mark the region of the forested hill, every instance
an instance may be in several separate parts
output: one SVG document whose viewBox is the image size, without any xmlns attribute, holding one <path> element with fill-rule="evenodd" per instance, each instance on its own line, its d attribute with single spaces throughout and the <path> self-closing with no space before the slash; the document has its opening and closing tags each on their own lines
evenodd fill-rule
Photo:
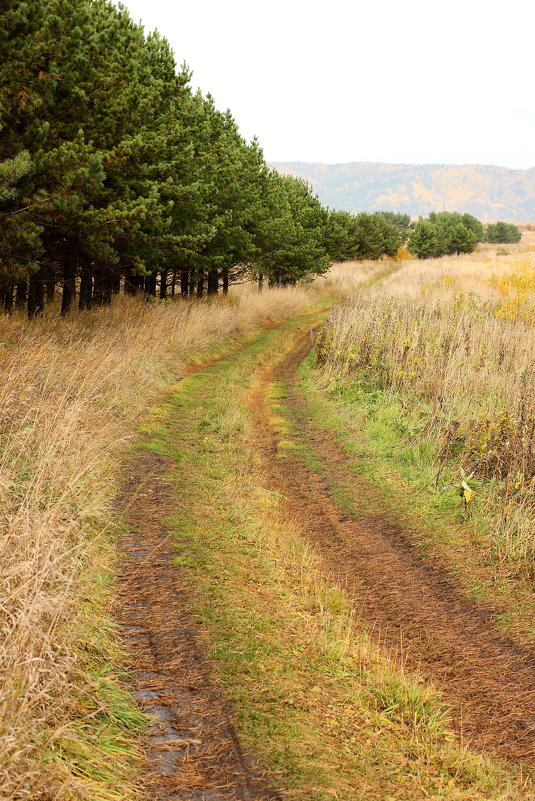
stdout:
<svg viewBox="0 0 535 801">
<path fill-rule="evenodd" d="M 427 165 L 402 165 L 366 162 L 358 162 L 330 165 L 318 163 L 293 162 L 269 164 L 281 173 L 298 176 L 307 180 L 318 194 L 321 201 L 332 208 L 355 212 L 362 211 L 387 210 L 425 216 L 432 210 L 443 210 L 468 212 L 485 221 L 504 219 L 523 221 L 535 221 L 535 167 L 527 170 L 513 170 L 500 167 L 475 165 L 459 166 Z"/>
</svg>

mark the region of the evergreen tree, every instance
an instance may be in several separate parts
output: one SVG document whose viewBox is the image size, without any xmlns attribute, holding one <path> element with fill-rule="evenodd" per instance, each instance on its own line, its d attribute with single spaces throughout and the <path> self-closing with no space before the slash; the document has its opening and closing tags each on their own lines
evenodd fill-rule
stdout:
<svg viewBox="0 0 535 801">
<path fill-rule="evenodd" d="M 344 212 L 327 212 L 303 182 L 268 172 L 258 142 L 245 143 L 230 113 L 220 113 L 210 97 L 191 93 L 187 68 L 178 71 L 167 41 L 157 34 L 145 35 L 124 8 L 103 0 L 5 0 L 0 11 L 0 300 L 9 311 L 14 301 L 27 302 L 29 315 L 40 312 L 61 286 L 62 313 L 68 314 L 77 293 L 81 310 L 109 302 L 118 290 L 155 296 L 159 285 L 161 299 L 178 287 L 181 295 L 214 293 L 254 272 L 279 285 L 327 270 L 329 258 L 378 258 L 383 254 L 394 255 L 402 239 L 403 215 L 384 214 L 352 216 Z"/>
<path fill-rule="evenodd" d="M 395 226 L 403 231 L 408 231 L 411 221 L 410 215 L 401 213 L 397 213 L 392 211 L 380 211 L 374 213 L 380 216 L 389 223 Z"/>
<path fill-rule="evenodd" d="M 407 247 L 410 253 L 422 259 L 439 257 L 447 251 L 448 244 L 446 235 L 443 227 L 429 220 L 420 220 L 415 226 L 414 230 L 409 238 Z"/>
<path fill-rule="evenodd" d="M 355 216 L 345 212 L 330 212 L 326 227 L 326 242 L 330 257 L 339 260 L 377 259 L 385 255 L 390 257 L 394 257 L 405 238 L 405 234 L 401 229 L 382 214 L 373 214 L 361 213 Z"/>
<path fill-rule="evenodd" d="M 25 208 L 21 199 L 19 185 L 26 179 L 34 167 L 27 151 L 23 151 L 11 159 L 7 159 L 0 163 L 0 291 L 3 295 L 6 310 L 10 311 L 13 301 L 13 289 L 15 285 L 26 282 L 30 274 L 38 268 L 37 259 L 42 249 L 40 236 L 43 229 L 34 222 L 30 208 Z"/>
<path fill-rule="evenodd" d="M 305 182 L 295 178 L 271 172 L 264 197 L 264 210 L 263 219 L 258 226 L 257 243 L 259 253 L 256 262 L 260 285 L 265 277 L 271 284 L 280 285 L 291 283 L 310 275 L 318 275 L 324 273 L 329 267 L 328 255 L 325 246 L 325 231 L 328 215 Z"/>
<path fill-rule="evenodd" d="M 461 253 L 472 253 L 477 244 L 477 238 L 475 233 L 469 228 L 462 223 L 458 223 L 448 231 L 448 252 L 454 252 L 458 255 Z"/>
<path fill-rule="evenodd" d="M 493 224 L 489 224 L 487 228 L 487 240 L 491 243 L 516 243 L 520 241 L 522 237 L 521 231 L 517 226 L 501 221 Z"/>
<path fill-rule="evenodd" d="M 444 236 L 444 253 L 449 254 L 465 252 L 471 252 L 475 249 L 477 242 L 485 240 L 485 232 L 482 223 L 470 214 L 466 214 L 462 215 L 457 212 L 431 212 L 429 215 L 429 221 L 442 229 Z"/>
<path fill-rule="evenodd" d="M 331 260 L 342 261 L 349 258 L 350 248 L 349 240 L 351 225 L 351 215 L 345 211 L 329 211 L 324 230 L 324 246 Z"/>
<path fill-rule="evenodd" d="M 463 225 L 471 230 L 475 234 L 477 242 L 482 242 L 486 241 L 486 233 L 485 228 L 482 222 L 474 216 L 470 214 L 466 213 L 462 215 L 462 221 Z"/>
</svg>

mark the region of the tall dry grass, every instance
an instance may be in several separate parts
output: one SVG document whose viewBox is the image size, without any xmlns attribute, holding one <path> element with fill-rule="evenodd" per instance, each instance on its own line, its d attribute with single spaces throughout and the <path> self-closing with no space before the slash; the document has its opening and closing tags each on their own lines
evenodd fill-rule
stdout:
<svg viewBox="0 0 535 801">
<path fill-rule="evenodd" d="M 438 472 L 449 461 L 489 486 L 495 507 L 494 524 L 505 554 L 523 558 L 530 574 L 535 572 L 532 510 L 535 485 L 535 254 L 530 242 L 508 248 L 485 246 L 469 256 L 422 261 L 401 261 L 381 281 L 362 285 L 361 275 L 366 266 L 360 265 L 352 297 L 333 311 L 319 343 L 319 356 L 326 378 L 353 380 L 401 403 L 409 437 L 425 438 L 435 444 L 435 459 Z M 339 265 L 338 272 L 352 269 Z"/>
<path fill-rule="evenodd" d="M 220 302 L 145 304 L 123 299 L 111 309 L 100 309 L 64 320 L 49 316 L 29 322 L 21 318 L 0 317 L 0 616 L 2 635 L 0 643 L 0 800 L 84 799 L 88 801 L 134 797 L 128 779 L 132 755 L 127 732 L 139 724 L 138 717 L 118 688 L 110 664 L 119 656 L 106 605 L 112 552 L 110 545 L 111 510 L 125 447 L 146 407 L 169 379 L 177 377 L 192 354 L 208 350 L 231 335 L 253 328 L 268 319 L 282 319 L 304 310 L 311 302 L 310 293 L 300 288 L 253 293 L 245 292 Z"/>
</svg>

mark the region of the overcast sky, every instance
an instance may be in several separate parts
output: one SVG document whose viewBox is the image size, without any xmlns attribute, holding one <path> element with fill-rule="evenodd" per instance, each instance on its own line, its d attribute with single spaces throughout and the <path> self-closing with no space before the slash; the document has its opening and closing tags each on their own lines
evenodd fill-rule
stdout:
<svg viewBox="0 0 535 801">
<path fill-rule="evenodd" d="M 133 18 L 150 30 L 157 28 L 171 43 L 178 63 L 185 61 L 193 72 L 192 85 L 212 94 L 219 108 L 230 108 L 245 138 L 259 137 L 267 161 L 297 160 L 333 163 L 364 161 L 399 163 L 493 164 L 517 168 L 535 167 L 534 32 L 535 10 L 534 0 L 511 0 L 501 4 L 480 0 L 352 0 L 271 0 L 265 3 L 252 0 L 124 0 Z"/>
</svg>

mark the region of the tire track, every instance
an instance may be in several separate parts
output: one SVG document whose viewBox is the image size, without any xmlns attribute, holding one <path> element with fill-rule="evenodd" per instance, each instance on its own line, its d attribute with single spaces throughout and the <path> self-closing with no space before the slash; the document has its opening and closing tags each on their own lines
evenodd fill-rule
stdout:
<svg viewBox="0 0 535 801">
<path fill-rule="evenodd" d="M 493 610 L 478 607 L 467 599 L 455 578 L 437 561 L 422 557 L 406 532 L 383 515 L 362 516 L 339 509 L 332 500 L 331 491 L 338 485 L 350 486 L 355 493 L 368 491 L 365 479 L 357 481 L 347 465 L 347 458 L 332 435 L 307 418 L 306 403 L 296 379 L 296 369 L 312 347 L 308 333 L 295 349 L 274 368 L 266 371 L 251 398 L 269 485 L 285 496 L 288 514 L 298 519 L 308 539 L 321 554 L 328 568 L 349 591 L 358 614 L 370 628 L 371 635 L 385 651 L 438 686 L 451 707 L 452 722 L 467 744 L 506 759 L 535 761 L 535 652 L 520 647 L 492 629 Z M 296 439 L 311 448 L 322 467 L 321 474 L 310 471 L 301 455 L 292 451 L 282 458 L 277 452 L 277 437 L 269 423 L 268 384 L 282 379 L 290 389 L 285 402 L 296 431 Z"/>
<path fill-rule="evenodd" d="M 130 467 L 130 474 L 119 500 L 127 525 L 121 548 L 124 555 L 116 586 L 117 604 L 116 615 L 127 650 L 133 695 L 153 721 L 144 740 L 145 765 L 142 774 L 144 797 L 153 801 L 274 801 L 281 797 L 271 790 L 256 761 L 242 750 L 234 729 L 232 708 L 224 700 L 212 675 L 211 665 L 206 657 L 198 624 L 191 612 L 191 599 L 178 567 L 172 563 L 176 553 L 172 536 L 164 521 L 177 504 L 167 478 L 172 473 L 173 465 L 151 453 L 142 453 Z"/>
</svg>

